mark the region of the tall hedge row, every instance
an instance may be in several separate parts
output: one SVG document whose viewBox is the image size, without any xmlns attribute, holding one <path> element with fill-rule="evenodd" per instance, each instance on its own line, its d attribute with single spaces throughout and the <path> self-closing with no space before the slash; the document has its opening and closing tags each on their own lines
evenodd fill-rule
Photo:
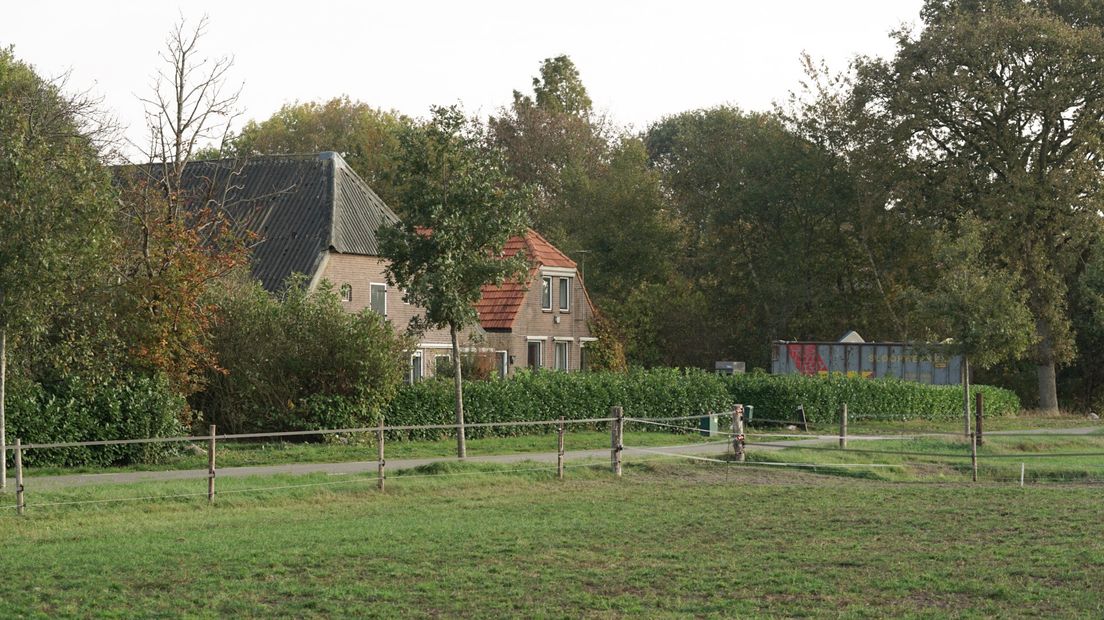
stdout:
<svg viewBox="0 0 1104 620">
<path fill-rule="evenodd" d="M 628 417 L 662 417 L 728 411 L 734 403 L 752 404 L 758 419 L 792 420 L 798 405 L 804 405 L 809 422 L 835 422 L 843 403 L 847 403 L 851 417 L 885 417 L 927 419 L 955 419 L 962 414 L 962 393 L 959 387 L 925 385 L 893 379 L 829 378 L 757 374 L 723 377 L 697 370 L 657 369 L 647 370 L 636 369 L 625 373 L 522 373 L 509 380 L 465 382 L 465 418 L 468 423 L 573 419 L 607 417 L 611 405 L 622 404 Z M 402 388 L 384 412 L 387 425 L 450 424 L 454 422 L 452 381 L 431 380 Z M 984 394 L 988 415 L 1010 415 L 1019 410 L 1020 403 L 1012 391 L 986 386 L 974 386 Z M 468 429 L 469 437 L 504 436 L 541 432 L 531 427 L 487 427 Z M 450 429 L 406 432 L 406 438 L 433 439 L 452 434 Z M 641 427 L 646 429 L 671 430 L 660 427 Z"/>
<path fill-rule="evenodd" d="M 680 416 L 728 410 L 733 401 L 725 383 L 718 376 L 697 370 L 659 369 L 647 370 L 635 369 L 625 373 L 591 373 L 523 372 L 508 380 L 466 382 L 464 386 L 465 421 L 469 423 L 566 419 L 607 417 L 611 406 L 622 405 L 627 416 L 642 417 Z M 452 381 L 431 380 L 404 387 L 386 409 L 385 418 L 388 425 L 450 424 L 454 422 Z M 468 437 L 505 436 L 533 433 L 533 427 L 487 427 L 468 429 Z M 412 431 L 406 434 L 411 438 L 437 438 L 447 435 L 452 431 Z"/>
<path fill-rule="evenodd" d="M 17 378 L 9 383 L 7 395 L 7 436 L 10 443 L 18 436 L 24 444 L 96 441 L 186 435 L 187 430 L 179 419 L 185 406 L 184 399 L 173 392 L 164 378 L 124 373 L 109 384 L 89 384 L 74 376 L 47 386 Z M 24 451 L 23 460 L 27 466 L 103 466 L 156 462 L 181 449 L 178 443 L 151 443 L 104 446 L 34 449 Z M 13 458 L 9 451 L 9 464 Z"/>
<path fill-rule="evenodd" d="M 803 405 L 807 419 L 811 422 L 836 422 L 843 403 L 848 404 L 849 417 L 944 420 L 962 416 L 963 396 L 961 386 L 935 386 L 895 379 L 867 379 L 843 376 L 811 377 L 784 375 L 749 374 L 727 377 L 725 381 L 734 401 L 754 405 L 754 418 L 792 420 L 799 405 Z M 986 415 L 1010 415 L 1020 411 L 1020 401 L 1013 391 L 989 386 L 971 386 L 971 392 L 981 392 L 984 396 Z"/>
</svg>

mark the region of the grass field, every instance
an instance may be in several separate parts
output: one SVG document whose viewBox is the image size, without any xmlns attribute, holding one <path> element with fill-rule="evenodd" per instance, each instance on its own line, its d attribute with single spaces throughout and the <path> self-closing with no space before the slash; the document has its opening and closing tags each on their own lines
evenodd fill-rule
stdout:
<svg viewBox="0 0 1104 620">
<path fill-rule="evenodd" d="M 820 617 L 1100 617 L 1104 612 L 1104 542 L 1099 535 L 1100 487 L 884 483 L 799 472 L 668 461 L 636 462 L 630 457 L 624 479 L 614 480 L 605 470 L 576 468 L 561 483 L 548 472 L 492 473 L 493 466 L 442 464 L 390 479 L 387 493 L 375 492 L 372 482 L 221 496 L 212 508 L 197 497 L 142 503 L 32 508 L 26 517 L 0 516 L 5 544 L 0 559 L 0 616 L 395 617 L 631 617 L 815 616 Z M 164 483 L 36 494 L 39 502 L 82 493 L 90 498 L 165 493 L 177 488 L 195 491 L 193 483 Z M 220 489 L 328 481 L 324 476 L 219 481 Z"/>
</svg>

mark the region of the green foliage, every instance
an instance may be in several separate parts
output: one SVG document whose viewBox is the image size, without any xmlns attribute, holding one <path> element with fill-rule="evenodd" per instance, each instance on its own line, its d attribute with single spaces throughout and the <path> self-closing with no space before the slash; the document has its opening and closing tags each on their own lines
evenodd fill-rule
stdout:
<svg viewBox="0 0 1104 620">
<path fill-rule="evenodd" d="M 623 405 L 627 417 L 655 417 L 689 415 L 727 410 L 733 402 L 721 377 L 698 370 L 668 369 L 647 370 L 634 369 L 624 373 L 606 373 L 598 372 L 568 373 L 543 371 L 532 373 L 523 371 L 508 379 L 464 383 L 466 420 L 470 423 L 594 418 L 608 417 L 610 406 Z M 404 387 L 386 409 L 385 420 L 388 425 L 452 424 L 452 387 L 447 381 L 431 380 Z M 470 436 L 513 436 L 534 432 L 533 427 L 481 427 L 466 429 Z M 453 431 L 409 431 L 407 437 L 414 439 L 436 439 Z M 654 430 L 671 430 L 660 427 L 648 427 Z M 609 428 L 604 424 L 590 427 Z"/>
<path fill-rule="evenodd" d="M 205 420 L 226 432 L 257 432 L 364 426 L 374 422 L 401 382 L 408 342 L 395 334 L 392 325 L 373 312 L 346 313 L 338 296 L 326 282 L 310 293 L 301 277 L 292 277 L 278 298 L 266 293 L 257 282 L 225 288 L 214 299 L 221 320 L 214 330 L 212 346 L 218 357 L 221 369 L 210 372 L 205 389 L 192 398 L 193 405 L 204 414 Z"/>
<path fill-rule="evenodd" d="M 963 394 L 960 386 L 936 386 L 895 379 L 869 379 L 842 376 L 814 377 L 754 373 L 727 377 L 726 384 L 735 402 L 753 405 L 755 419 L 794 420 L 798 405 L 803 405 L 808 421 L 823 423 L 837 421 L 843 405 L 847 403 L 850 416 L 890 417 L 937 420 L 961 418 L 963 411 Z M 986 415 L 996 416 L 1011 415 L 1020 411 L 1020 400 L 1009 390 L 987 386 L 971 386 L 971 391 L 984 393 Z"/>
<path fill-rule="evenodd" d="M 88 124 L 95 111 L 88 102 L 68 97 L 58 86 L 39 77 L 30 66 L 16 59 L 10 49 L 0 49 L 0 325 L 27 331 L 41 330 L 52 307 L 75 291 L 85 272 L 91 268 L 108 236 L 111 193 L 109 179 L 99 161 Z"/>
<path fill-rule="evenodd" d="M 508 239 L 525 232 L 527 191 L 506 174 L 501 152 L 487 143 L 482 126 L 464 116 L 459 108 L 435 108 L 432 120 L 423 127 L 409 127 L 402 133 L 403 156 L 397 167 L 405 188 L 402 196 L 406 214 L 402 222 L 393 227 L 384 225 L 379 232 L 382 253 L 390 262 L 387 268 L 388 283 L 404 290 L 404 300 L 425 309 L 425 326 L 439 328 L 450 327 L 458 331 L 476 322 L 475 305 L 485 284 L 501 284 L 505 279 L 521 277 L 527 265 L 523 255 L 505 261 L 500 257 Z"/>
<path fill-rule="evenodd" d="M 180 423 L 185 407 L 184 399 L 173 393 L 166 379 L 129 373 L 116 377 L 109 383 L 89 383 L 76 376 L 70 376 L 59 382 L 45 385 L 21 379 L 10 381 L 7 394 L 8 442 L 17 437 L 25 444 L 128 439 L 185 435 L 187 429 Z M 24 454 L 24 463 L 29 466 L 125 465 L 135 463 L 153 463 L 179 450 L 179 444 L 145 444 L 28 450 Z"/>
<path fill-rule="evenodd" d="M 1104 227 L 1098 214 L 1104 205 L 1104 81 L 1104 31 L 1099 26 L 1100 10 L 1085 3 L 1027 2 L 1020 0 L 933 0 L 924 9 L 925 29 L 896 32 L 897 53 L 891 61 L 860 62 L 865 86 L 877 95 L 867 109 L 887 117 L 901 151 L 909 154 L 907 173 L 895 189 L 897 203 L 915 221 L 955 222 L 967 214 L 976 218 L 983 230 L 985 263 L 1011 273 L 1031 312 L 1036 331 L 1032 359 L 1039 367 L 1039 393 L 1044 409 L 1057 408 L 1053 369 L 1075 356 L 1075 337 L 1070 318 L 1070 297 L 1094 247 L 1104 235 Z"/>
<path fill-rule="evenodd" d="M 982 241 L 976 221 L 972 218 L 965 218 L 956 225 L 956 232 L 935 234 L 936 257 L 939 274 L 931 290 L 918 292 L 917 314 L 928 328 L 927 341 L 938 341 L 949 337 L 953 340 L 952 351 L 965 354 L 972 365 L 985 369 L 999 363 L 1017 360 L 1025 354 L 1033 342 L 1035 328 L 1020 279 L 1014 274 L 981 261 Z"/>
</svg>

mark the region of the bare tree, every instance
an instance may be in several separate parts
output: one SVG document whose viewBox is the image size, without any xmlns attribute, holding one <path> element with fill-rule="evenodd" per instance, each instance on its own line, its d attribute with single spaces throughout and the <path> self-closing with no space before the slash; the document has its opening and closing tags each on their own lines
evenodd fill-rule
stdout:
<svg viewBox="0 0 1104 620">
<path fill-rule="evenodd" d="M 245 264 L 250 236 L 236 221 L 228 208 L 244 165 L 243 161 L 223 160 L 189 171 L 194 154 L 215 142 L 222 153 L 239 110 L 240 87 L 227 84 L 234 60 L 230 56 L 206 57 L 199 47 L 209 24 L 206 16 L 193 26 L 182 17 L 173 27 L 159 56 L 162 67 L 154 76 L 149 97 L 139 97 L 145 105 L 149 142 L 145 148 L 133 145 L 144 156 L 144 163 L 128 168 L 119 202 L 124 234 L 124 252 L 117 266 L 120 280 L 127 284 L 129 301 L 138 318 L 129 337 L 137 353 L 153 367 L 166 373 L 175 386 L 186 394 L 194 390 L 201 370 L 216 362 L 203 343 L 211 320 L 201 298 L 208 284 Z"/>
</svg>

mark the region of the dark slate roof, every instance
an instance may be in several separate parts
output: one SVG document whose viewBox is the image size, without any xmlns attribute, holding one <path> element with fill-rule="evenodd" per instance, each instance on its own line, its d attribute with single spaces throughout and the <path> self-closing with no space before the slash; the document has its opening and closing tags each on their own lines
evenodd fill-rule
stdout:
<svg viewBox="0 0 1104 620">
<path fill-rule="evenodd" d="M 257 236 L 252 255 L 252 273 L 267 290 L 276 291 L 293 272 L 314 276 L 326 251 L 376 256 L 381 252 L 376 233 L 382 224 L 398 222 L 398 217 L 347 164 L 339 154 L 331 151 L 312 155 L 254 156 L 244 160 L 215 160 L 190 162 L 185 169 L 185 189 L 206 193 L 213 187 L 226 192 L 223 204 L 235 220 Z"/>
</svg>

